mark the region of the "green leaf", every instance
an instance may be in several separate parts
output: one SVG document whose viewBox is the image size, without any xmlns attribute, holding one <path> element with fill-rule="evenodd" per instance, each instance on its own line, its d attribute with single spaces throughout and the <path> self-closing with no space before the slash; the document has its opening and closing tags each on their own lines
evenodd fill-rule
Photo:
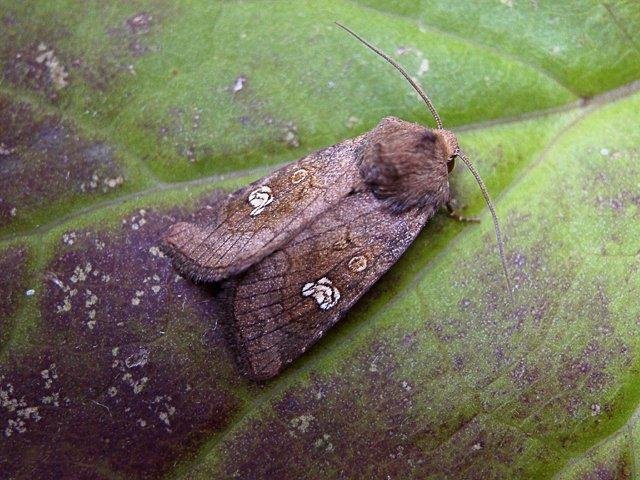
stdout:
<svg viewBox="0 0 640 480">
<path fill-rule="evenodd" d="M 640 61 L 640 12 L 634 2 L 444 1 L 203 2 L 0 2 L 0 270 L 0 470 L 12 478 L 142 478 L 163 476 L 193 478 L 629 478 L 638 476 L 640 265 L 640 132 L 638 128 Z M 443 119 L 480 170 L 493 196 L 505 231 L 508 266 L 515 286 L 514 303 L 509 303 L 491 223 L 474 180 L 459 166 L 451 176 L 452 189 L 468 215 L 482 215 L 482 224 L 458 224 L 441 215 L 434 218 L 404 256 L 334 329 L 281 375 L 262 385 L 240 376 L 221 326 L 225 312 L 214 289 L 196 286 L 176 275 L 157 247 L 162 230 L 179 218 L 205 219 L 221 195 L 307 153 L 367 131 L 388 114 L 433 126 L 424 105 L 392 68 L 333 25 L 337 19 L 395 57 L 427 88 Z"/>
</svg>

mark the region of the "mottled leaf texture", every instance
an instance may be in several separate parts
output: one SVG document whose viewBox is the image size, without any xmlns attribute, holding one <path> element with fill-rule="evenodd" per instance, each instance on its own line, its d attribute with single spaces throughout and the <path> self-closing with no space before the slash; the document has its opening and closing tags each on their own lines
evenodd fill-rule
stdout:
<svg viewBox="0 0 640 480">
<path fill-rule="evenodd" d="M 640 81 L 640 10 L 637 0 L 485 0 L 166 1 L 0 0 L 0 478 L 15 480 L 370 480 L 630 480 L 640 478 Z M 218 286 L 200 285 L 178 275 L 157 241 L 174 222 L 205 225 L 219 214 L 229 194 L 303 157 L 371 130 L 387 115 L 434 127 L 428 111 L 396 71 L 336 26 L 340 21 L 398 60 L 425 89 L 486 182 L 502 223 L 515 300 L 508 310 L 492 224 L 477 185 L 458 161 L 448 181 L 462 214 L 482 218 L 479 224 L 458 223 L 438 214 L 430 219 L 400 259 L 318 342 L 271 380 L 259 383 L 240 372 L 225 328 L 235 298 L 220 302 Z M 337 298 L 321 276 L 307 275 L 298 283 L 299 299 L 317 316 L 335 314 L 350 298 L 342 286 L 337 304 L 323 311 Z M 254 219 L 274 213 L 270 203 Z M 251 214 L 248 192 L 241 207 Z"/>
</svg>

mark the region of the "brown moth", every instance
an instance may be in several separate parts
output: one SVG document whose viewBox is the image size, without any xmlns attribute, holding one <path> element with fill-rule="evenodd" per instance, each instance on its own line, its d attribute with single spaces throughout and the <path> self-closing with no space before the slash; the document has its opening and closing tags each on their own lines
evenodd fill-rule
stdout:
<svg viewBox="0 0 640 480">
<path fill-rule="evenodd" d="M 229 195 L 220 206 L 216 220 L 206 226 L 183 222 L 170 226 L 163 239 L 163 247 L 180 273 L 198 282 L 230 282 L 233 286 L 229 300 L 233 335 L 241 365 L 246 374 L 256 379 L 266 379 L 274 376 L 321 338 L 400 257 L 430 218 L 443 206 L 453 217 L 463 219 L 451 209 L 448 177 L 457 156 L 465 163 L 478 182 L 492 214 L 505 275 L 506 271 L 501 236 L 494 208 L 479 174 L 461 150 L 453 133 L 443 129 L 441 121 L 428 96 L 395 61 L 350 30 L 338 24 L 398 69 L 423 99 L 434 117 L 438 128 L 432 129 L 392 117 L 385 118 L 370 132 L 313 153 Z"/>
</svg>

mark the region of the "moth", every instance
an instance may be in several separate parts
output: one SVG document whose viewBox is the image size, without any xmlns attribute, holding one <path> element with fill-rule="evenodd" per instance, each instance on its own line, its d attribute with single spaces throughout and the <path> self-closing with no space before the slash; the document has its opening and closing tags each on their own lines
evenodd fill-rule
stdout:
<svg viewBox="0 0 640 480">
<path fill-rule="evenodd" d="M 444 206 L 453 217 L 462 218 L 451 208 L 448 176 L 459 157 L 472 173 L 478 183 L 492 215 L 504 272 L 508 281 L 502 238 L 495 210 L 480 175 L 459 146 L 455 134 L 445 129 L 429 97 L 398 63 L 345 26 L 337 24 L 394 66 L 407 80 L 425 102 L 438 127 L 434 129 L 392 117 L 385 118 L 369 132 L 308 155 L 229 195 L 219 207 L 216 219 L 209 224 L 175 223 L 163 234 L 163 249 L 180 273 L 196 282 L 232 282 L 234 287 L 229 299 L 233 338 L 242 370 L 253 379 L 261 380 L 273 377 L 320 339 L 399 258 L 431 217 Z"/>
</svg>

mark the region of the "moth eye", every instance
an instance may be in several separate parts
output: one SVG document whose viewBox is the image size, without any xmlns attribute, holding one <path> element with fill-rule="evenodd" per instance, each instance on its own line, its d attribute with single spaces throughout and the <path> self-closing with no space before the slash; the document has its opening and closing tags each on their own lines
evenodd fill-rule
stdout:
<svg viewBox="0 0 640 480">
<path fill-rule="evenodd" d="M 455 166 L 455 157 L 452 157 L 447 163 L 448 174 L 449 173 L 451 173 Z"/>
<path fill-rule="evenodd" d="M 340 292 L 327 277 L 323 277 L 315 282 L 306 283 L 302 288 L 302 295 L 306 297 L 312 296 L 318 305 L 322 310 L 327 310 L 335 306 L 338 302 L 340 298 Z"/>
<path fill-rule="evenodd" d="M 249 194 L 248 201 L 251 206 L 254 207 L 250 214 L 251 216 L 255 216 L 259 214 L 263 211 L 266 206 L 273 202 L 273 198 L 271 188 L 265 185 L 260 187 Z"/>
<path fill-rule="evenodd" d="M 302 182 L 308 175 L 308 171 L 305 169 L 301 168 L 301 169 L 296 170 L 291 177 L 292 183 L 296 184 Z"/>
<path fill-rule="evenodd" d="M 367 268 L 367 260 L 365 256 L 360 255 L 352 257 L 348 263 L 348 268 L 354 272 L 361 272 Z"/>
</svg>

